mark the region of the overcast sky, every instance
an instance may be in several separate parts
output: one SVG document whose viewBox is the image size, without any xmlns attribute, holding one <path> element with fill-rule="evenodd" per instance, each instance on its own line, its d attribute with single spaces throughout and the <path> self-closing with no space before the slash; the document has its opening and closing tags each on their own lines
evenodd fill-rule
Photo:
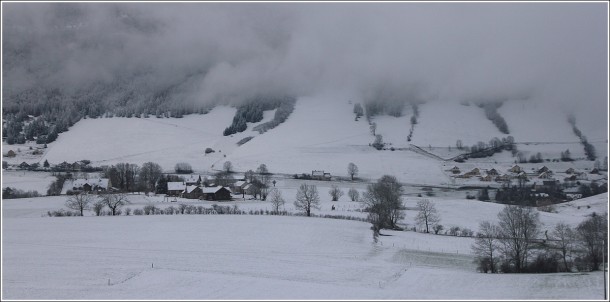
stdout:
<svg viewBox="0 0 610 302">
<path fill-rule="evenodd" d="M 607 102 L 607 40 L 608 34 L 607 3 L 216 3 L 92 3 L 70 4 L 46 3 L 3 3 L 3 60 L 5 89 L 20 89 L 33 85 L 79 87 L 138 74 L 146 74 L 146 85 L 154 86 L 182 81 L 190 98 L 198 102 L 237 97 L 254 92 L 282 92 L 299 96 L 339 92 L 359 98 L 381 89 L 391 94 L 421 100 L 497 100 L 519 98 L 533 98 L 569 108 L 577 103 L 604 106 Z"/>
</svg>

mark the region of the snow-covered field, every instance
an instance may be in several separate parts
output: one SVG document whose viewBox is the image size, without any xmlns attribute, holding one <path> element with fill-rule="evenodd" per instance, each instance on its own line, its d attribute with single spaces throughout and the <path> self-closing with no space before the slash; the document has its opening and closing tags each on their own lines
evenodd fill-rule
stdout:
<svg viewBox="0 0 610 302">
<path fill-rule="evenodd" d="M 472 238 L 428 235 L 409 231 L 384 231 L 379 243 L 374 245 L 368 223 L 319 218 L 237 215 L 107 216 L 96 217 L 89 213 L 84 217 L 41 217 L 42 211 L 61 208 L 66 197 L 46 197 L 3 201 L 3 276 L 2 299 L 602 299 L 603 288 L 602 273 L 568 274 L 482 274 L 476 272 L 470 249 Z M 501 205 L 476 201 L 434 199 L 446 226 L 454 224 L 475 229 L 479 220 L 494 219 Z M 568 203 L 558 208 L 558 213 L 541 213 L 541 219 L 547 226 L 562 220 L 576 225 L 587 213 L 607 211 L 607 193 L 599 196 Z M 170 205 L 152 197 L 132 195 L 132 208 L 152 203 Z M 263 203 L 240 201 L 240 208 L 261 208 Z M 406 199 L 407 207 L 414 205 L 416 199 Z M 412 221 L 413 211 L 408 211 L 406 221 Z"/>
</svg>

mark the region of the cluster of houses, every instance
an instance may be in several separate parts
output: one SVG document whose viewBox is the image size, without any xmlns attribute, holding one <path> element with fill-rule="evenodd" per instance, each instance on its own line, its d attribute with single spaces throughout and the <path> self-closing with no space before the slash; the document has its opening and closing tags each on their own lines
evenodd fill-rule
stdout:
<svg viewBox="0 0 610 302">
<path fill-rule="evenodd" d="M 480 168 L 475 168 L 462 174 L 460 169 L 456 166 L 448 170 L 446 170 L 455 175 L 452 177 L 465 179 L 476 178 L 481 181 L 488 182 L 495 181 L 501 183 L 507 183 L 516 180 L 521 180 L 528 181 L 532 179 L 538 180 L 532 184 L 532 194 L 542 198 L 549 196 L 546 192 L 553 192 L 561 189 L 568 199 L 577 199 L 582 197 L 578 184 L 589 182 L 589 177 L 586 172 L 581 172 L 571 168 L 559 173 L 567 175 L 563 180 L 563 187 L 561 184 L 558 173 L 554 173 L 552 170 L 545 166 L 535 169 L 529 173 L 525 172 L 519 165 L 515 165 L 502 174 L 494 168 L 488 170 L 483 173 Z M 602 180 L 597 183 L 601 188 L 607 191 L 607 180 Z"/>
<path fill-rule="evenodd" d="M 65 180 L 60 194 L 72 195 L 70 194 L 87 193 L 91 192 L 94 193 L 102 193 L 114 190 L 113 189 L 110 180 L 106 178 L 94 178 L 90 179 L 87 178 L 83 179 L 69 179 Z"/>
<path fill-rule="evenodd" d="M 184 181 L 178 182 L 167 182 L 167 196 L 174 197 L 179 197 L 191 199 L 210 200 L 231 200 L 232 191 L 229 187 L 210 185 L 212 186 L 205 186 L 200 175 L 188 175 Z"/>
<path fill-rule="evenodd" d="M 484 176 L 479 168 L 475 168 L 461 175 L 461 170 L 456 166 L 448 170 L 453 173 L 455 178 L 469 178 L 478 177 L 479 180 L 489 182 L 493 181 L 500 182 L 506 182 L 515 179 L 524 179 L 529 180 L 530 178 L 534 178 L 550 180 L 555 180 L 553 171 L 552 171 L 546 166 L 536 169 L 531 173 L 527 173 L 518 165 L 514 165 L 505 174 L 500 174 L 499 171 L 494 168 L 487 170 Z M 587 173 L 577 171 L 573 168 L 569 168 L 564 172 L 570 175 L 563 180 L 567 182 L 570 181 L 588 180 Z"/>
</svg>

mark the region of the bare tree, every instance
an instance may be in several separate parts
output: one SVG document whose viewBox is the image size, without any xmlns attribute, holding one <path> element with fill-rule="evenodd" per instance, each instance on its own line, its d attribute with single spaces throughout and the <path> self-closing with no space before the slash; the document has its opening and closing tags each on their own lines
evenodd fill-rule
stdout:
<svg viewBox="0 0 610 302">
<path fill-rule="evenodd" d="M 561 254 L 564 266 L 564 270 L 567 272 L 571 271 L 571 261 L 568 261 L 568 258 L 571 258 L 571 254 L 575 247 L 576 234 L 572 228 L 566 223 L 561 222 L 557 224 L 552 232 L 550 238 L 554 241 L 550 241 L 550 245 L 555 249 L 559 250 Z"/>
<path fill-rule="evenodd" d="M 257 169 L 258 178 L 260 181 L 259 187 L 260 189 L 261 198 L 262 200 L 266 200 L 268 194 L 268 190 L 270 186 L 271 180 L 271 174 L 265 164 L 261 164 Z"/>
<path fill-rule="evenodd" d="M 498 253 L 500 246 L 500 242 L 498 238 L 500 233 L 499 227 L 497 225 L 493 224 L 488 221 L 480 222 L 479 231 L 476 236 L 474 244 L 472 246 L 473 251 L 476 256 L 476 259 L 479 263 L 479 268 L 484 272 L 491 271 L 491 273 L 497 273 L 497 260 L 499 256 Z"/>
<path fill-rule="evenodd" d="M 374 122 L 370 124 L 370 131 L 373 136 L 376 136 L 376 131 L 377 127 L 376 122 L 375 124 Z"/>
<path fill-rule="evenodd" d="M 269 192 L 268 199 L 272 205 L 273 209 L 275 213 L 279 213 L 279 211 L 280 207 L 284 206 L 285 202 L 284 198 L 283 198 L 281 193 L 282 192 L 277 189 L 273 189 Z"/>
<path fill-rule="evenodd" d="M 350 174 L 352 182 L 354 179 L 354 177 L 358 175 L 358 168 L 355 164 L 350 162 L 348 165 L 347 171 L 349 176 Z"/>
<path fill-rule="evenodd" d="M 375 139 L 372 145 L 374 147 L 378 150 L 381 150 L 383 148 L 384 144 L 382 135 L 377 135 L 376 134 Z"/>
<path fill-rule="evenodd" d="M 527 265 L 528 258 L 531 253 L 531 242 L 540 232 L 540 225 L 539 214 L 533 207 L 516 206 L 506 205 L 503 210 L 498 213 L 500 233 L 501 249 L 504 255 L 514 266 L 515 272 L 519 273 L 523 272 Z"/>
<path fill-rule="evenodd" d="M 140 187 L 146 192 L 153 192 L 155 189 L 155 185 L 157 181 L 162 175 L 162 169 L 160 165 L 156 163 L 152 162 L 147 162 L 142 165 L 139 175 Z"/>
<path fill-rule="evenodd" d="M 246 171 L 245 174 L 245 178 L 247 182 L 252 182 L 254 178 L 255 173 L 254 171 L 250 169 L 251 170 Z"/>
<path fill-rule="evenodd" d="M 404 217 L 402 210 L 404 209 L 401 196 L 403 191 L 402 186 L 394 176 L 384 175 L 374 184 L 369 185 L 367 188 L 367 192 L 364 193 L 362 201 L 363 201 L 369 214 L 368 219 L 373 225 L 373 229 L 376 233 L 383 228 L 392 229 L 396 229 L 398 220 Z"/>
<path fill-rule="evenodd" d="M 424 225 L 426 229 L 426 233 L 429 233 L 429 227 L 437 224 L 441 220 L 436 209 L 434 203 L 427 199 L 424 199 L 417 202 L 418 213 L 416 217 L 416 220 L 419 225 Z"/>
<path fill-rule="evenodd" d="M 332 185 L 330 191 L 329 189 L 329 194 L 331 197 L 333 202 L 334 201 L 338 201 L 339 198 L 344 195 L 344 192 L 336 185 Z"/>
<path fill-rule="evenodd" d="M 215 185 L 220 186 L 228 186 L 234 182 L 234 177 L 229 173 L 223 170 L 216 173 L 215 172 L 214 179 Z"/>
<path fill-rule="evenodd" d="M 352 201 L 358 201 L 359 199 L 359 195 L 360 195 L 358 191 L 354 188 L 350 188 L 348 191 L 348 195 Z"/>
<path fill-rule="evenodd" d="M 174 168 L 176 173 L 181 174 L 188 174 L 193 172 L 191 165 L 185 162 L 180 162 L 182 163 L 177 163 Z"/>
<path fill-rule="evenodd" d="M 604 249 L 608 235 L 607 230 L 608 227 L 607 214 L 599 215 L 594 212 L 588 219 L 580 223 L 576 229 L 579 238 L 583 249 L 584 248 L 586 260 L 592 265 L 590 267 L 592 271 L 599 270 L 600 263 L 602 262 L 602 257 L 605 257 L 605 253 Z"/>
<path fill-rule="evenodd" d="M 102 201 L 106 207 L 107 206 L 111 211 L 113 216 L 116 215 L 117 210 L 129 202 L 127 198 L 127 195 L 122 193 L 119 193 L 115 194 L 106 194 L 102 196 Z"/>
<path fill-rule="evenodd" d="M 95 216 L 100 216 L 105 205 L 106 204 L 102 201 L 104 200 L 99 200 L 95 202 L 94 202 L 92 207 L 94 212 L 97 215 Z"/>
<path fill-rule="evenodd" d="M 463 145 L 462 141 L 458 139 L 456 142 L 456 148 L 460 150 L 463 149 Z"/>
<path fill-rule="evenodd" d="M 310 216 L 312 208 L 319 209 L 320 207 L 319 196 L 316 185 L 301 184 L 297 192 L 296 196 L 296 200 L 294 204 L 297 209 L 305 212 L 308 217 Z"/>
<path fill-rule="evenodd" d="M 93 196 L 85 193 L 74 195 L 73 195 L 69 197 L 66 201 L 65 205 L 70 209 L 75 210 L 80 212 L 80 216 L 83 216 L 83 211 L 86 210 L 90 209 L 91 204 L 93 201 Z"/>
<path fill-rule="evenodd" d="M 227 162 L 224 162 L 223 166 L 223 170 L 228 173 L 232 173 L 233 169 L 233 166 L 231 162 L 229 161 L 225 161 Z"/>
</svg>

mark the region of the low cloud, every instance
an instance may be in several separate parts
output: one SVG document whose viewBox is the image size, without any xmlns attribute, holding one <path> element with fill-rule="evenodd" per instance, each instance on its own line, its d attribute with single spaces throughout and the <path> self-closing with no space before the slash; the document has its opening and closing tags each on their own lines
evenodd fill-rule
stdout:
<svg viewBox="0 0 610 302">
<path fill-rule="evenodd" d="M 4 93 L 9 94 L 35 86 L 75 90 L 124 78 L 148 90 L 174 86 L 186 100 L 193 102 L 235 101 L 252 94 L 290 94 L 298 96 L 340 92 L 363 99 L 378 94 L 421 101 L 504 100 L 530 98 L 571 109 L 607 103 L 607 3 L 226 3 L 3 3 L 3 59 Z"/>
</svg>

